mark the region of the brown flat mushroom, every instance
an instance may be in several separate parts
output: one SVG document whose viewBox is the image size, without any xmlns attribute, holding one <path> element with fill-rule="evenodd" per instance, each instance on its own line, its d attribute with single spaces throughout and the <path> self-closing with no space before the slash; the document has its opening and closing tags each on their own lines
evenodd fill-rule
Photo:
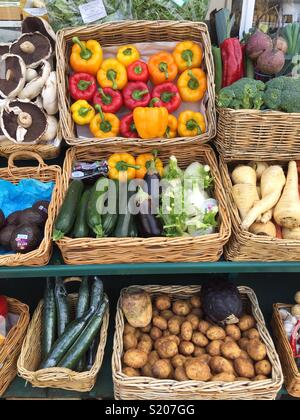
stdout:
<svg viewBox="0 0 300 420">
<path fill-rule="evenodd" d="M 41 33 L 43 35 L 49 39 L 53 51 L 55 50 L 56 36 L 56 35 L 49 23 L 44 19 L 39 17 L 29 16 L 24 19 L 22 23 L 22 33 L 25 34 L 37 32 Z"/>
<path fill-rule="evenodd" d="M 26 67 L 33 68 L 37 68 L 41 64 L 43 60 L 48 60 L 52 53 L 52 48 L 49 39 L 40 33 L 38 32 L 28 34 L 24 34 L 15 42 L 11 45 L 10 50 L 11 53 L 21 56 L 25 63 Z"/>
<path fill-rule="evenodd" d="M 24 142 L 29 143 L 37 143 L 43 136 L 47 129 L 47 119 L 45 113 L 36 105 L 29 101 L 13 100 L 4 106 L 0 113 L 0 126 L 3 133 L 9 140 L 18 143 Z"/>
<path fill-rule="evenodd" d="M 9 53 L 10 45 L 9 43 L 0 43 L 0 58 L 5 54 Z"/>
<path fill-rule="evenodd" d="M 11 54 L 4 54 L 0 59 L 0 96 L 4 98 L 8 98 L 12 99 L 16 97 L 23 89 L 25 85 L 25 80 L 26 67 L 24 62 L 21 57 Z"/>
</svg>

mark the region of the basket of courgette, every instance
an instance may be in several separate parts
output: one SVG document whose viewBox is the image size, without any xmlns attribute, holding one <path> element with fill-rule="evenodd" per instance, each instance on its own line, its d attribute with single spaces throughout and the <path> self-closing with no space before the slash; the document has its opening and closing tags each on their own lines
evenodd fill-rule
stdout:
<svg viewBox="0 0 300 420">
<path fill-rule="evenodd" d="M 67 279 L 56 278 L 54 282 L 50 277 L 47 282 L 44 298 L 39 304 L 34 314 L 24 341 L 18 363 L 18 371 L 21 377 L 36 387 L 47 388 L 56 388 L 82 392 L 88 392 L 94 387 L 98 373 L 102 365 L 107 336 L 109 320 L 109 303 L 103 289 L 103 283 L 98 277 L 94 278 L 91 286 L 88 278 L 71 277 Z M 79 293 L 68 294 L 66 288 L 67 283 L 80 281 Z"/>
</svg>

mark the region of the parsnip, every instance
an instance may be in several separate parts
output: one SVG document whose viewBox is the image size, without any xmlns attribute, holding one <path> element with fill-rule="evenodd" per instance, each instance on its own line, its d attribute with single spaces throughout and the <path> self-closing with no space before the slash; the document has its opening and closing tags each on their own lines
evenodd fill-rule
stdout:
<svg viewBox="0 0 300 420">
<path fill-rule="evenodd" d="M 234 184 L 248 184 L 256 186 L 257 182 L 256 177 L 256 172 L 250 166 L 242 165 L 244 166 L 239 166 L 234 169 L 231 176 Z"/>
<path fill-rule="evenodd" d="M 252 224 L 256 221 L 258 217 L 271 209 L 276 205 L 280 198 L 282 190 L 285 184 L 285 176 L 283 171 L 280 166 L 275 165 L 271 166 L 263 172 L 261 180 L 261 187 L 262 199 L 256 203 L 253 207 L 248 213 L 241 225 L 242 229 L 248 230 Z"/>
<path fill-rule="evenodd" d="M 297 165 L 295 161 L 289 162 L 287 178 L 285 187 L 281 197 L 278 203 L 275 208 L 274 214 L 274 218 L 277 224 L 288 229 L 292 229 L 300 226 L 300 203 L 298 187 L 298 178 Z"/>
<path fill-rule="evenodd" d="M 282 235 L 283 239 L 300 240 L 300 227 L 298 227 L 293 229 L 283 228 L 282 231 Z"/>
<path fill-rule="evenodd" d="M 258 197 L 256 186 L 249 184 L 237 184 L 233 186 L 232 191 L 233 197 L 239 211 L 242 220 L 245 220 L 244 219 L 256 201 L 257 201 Z"/>
<path fill-rule="evenodd" d="M 269 222 L 264 224 L 262 223 L 257 223 L 257 222 L 250 226 L 249 231 L 249 232 L 257 235 L 273 237 L 274 239 L 276 236 L 276 228 L 274 224 L 270 220 Z"/>
<path fill-rule="evenodd" d="M 260 218 L 260 222 L 264 224 L 265 224 L 271 221 L 273 217 L 273 209 L 271 209 L 269 210 L 263 214 Z"/>
<path fill-rule="evenodd" d="M 260 180 L 263 173 L 269 166 L 266 162 L 257 161 L 255 162 L 249 162 L 249 166 L 253 168 L 255 170 L 258 182 Z"/>
</svg>

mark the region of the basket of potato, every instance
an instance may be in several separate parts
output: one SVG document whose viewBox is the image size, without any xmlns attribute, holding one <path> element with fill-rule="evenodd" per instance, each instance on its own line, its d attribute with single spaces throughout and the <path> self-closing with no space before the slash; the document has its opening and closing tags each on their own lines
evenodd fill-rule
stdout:
<svg viewBox="0 0 300 420">
<path fill-rule="evenodd" d="M 200 295 L 201 286 L 135 286 L 122 290 L 118 304 L 112 366 L 115 394 L 115 398 L 121 400 L 149 400 L 250 399 L 259 399 L 268 400 L 275 399 L 283 384 L 283 377 L 279 359 L 268 331 L 255 294 L 250 288 L 242 287 L 238 288 L 243 303 L 244 313 L 234 324 L 220 326 L 211 322 L 203 311 Z"/>
</svg>

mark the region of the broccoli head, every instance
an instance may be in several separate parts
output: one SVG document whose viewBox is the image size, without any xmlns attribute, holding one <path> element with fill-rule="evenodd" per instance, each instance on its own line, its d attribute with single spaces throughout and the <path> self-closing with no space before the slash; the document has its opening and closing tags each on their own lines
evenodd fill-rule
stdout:
<svg viewBox="0 0 300 420">
<path fill-rule="evenodd" d="M 264 83 L 250 78 L 242 78 L 230 86 L 223 89 L 219 92 L 217 103 L 219 107 L 226 107 L 236 109 L 259 109 L 262 105 L 262 92 L 264 91 L 265 87 Z"/>
<path fill-rule="evenodd" d="M 266 90 L 264 94 L 264 100 L 265 104 L 268 109 L 282 111 L 290 113 L 300 112 L 300 78 L 295 78 L 283 76 L 281 77 L 275 78 L 266 83 Z"/>
</svg>

